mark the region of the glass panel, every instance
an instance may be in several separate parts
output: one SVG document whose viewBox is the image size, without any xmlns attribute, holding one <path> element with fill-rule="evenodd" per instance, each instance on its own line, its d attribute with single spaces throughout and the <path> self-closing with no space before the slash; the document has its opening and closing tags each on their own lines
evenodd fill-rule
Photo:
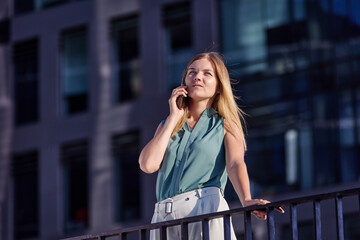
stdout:
<svg viewBox="0 0 360 240">
<path fill-rule="evenodd" d="M 255 188 L 254 191 L 274 191 L 275 189 L 278 191 L 285 186 L 286 181 L 285 179 L 286 177 L 284 145 L 284 138 L 282 134 L 273 133 L 269 132 L 255 138 L 251 138 L 251 133 L 249 130 L 248 146 L 249 146 L 247 158 L 247 162 L 249 173 Z M 257 183 L 261 185 L 261 190 L 256 187 Z M 266 160 L 264 160 L 264 156 L 267 156 Z M 262 195 L 266 192 L 258 193 Z"/>
<path fill-rule="evenodd" d="M 354 146 L 355 142 L 354 121 L 354 111 L 352 103 L 352 95 L 350 90 L 347 90 L 340 93 L 339 115 L 339 123 L 340 139 L 340 143 L 342 147 L 347 147 Z"/>
<path fill-rule="evenodd" d="M 232 72 L 231 68 L 236 68 L 236 74 L 240 76 L 265 70 L 267 67 L 265 60 L 267 56 L 266 43 L 267 42 L 264 23 L 264 12 L 261 0 L 246 0 L 242 1 L 232 0 L 219 1 L 220 6 L 221 22 L 220 22 L 222 42 L 222 51 L 225 55 L 228 61 L 229 71 Z"/>
<path fill-rule="evenodd" d="M 341 178 L 343 182 L 353 181 L 357 180 L 359 164 L 356 157 L 355 138 L 355 117 L 352 99 L 352 95 L 350 89 L 339 94 L 340 99 L 339 108 L 339 125 L 340 147 L 340 151 L 341 173 Z"/>
<path fill-rule="evenodd" d="M 314 185 L 314 172 L 313 151 L 313 137 L 311 129 L 309 126 L 305 126 L 300 129 L 300 159 L 301 157 L 300 166 L 301 175 L 300 180 L 300 188 L 303 189 L 311 189 Z"/>
<path fill-rule="evenodd" d="M 83 29 L 64 33 L 62 36 L 62 67 L 61 71 L 62 81 L 62 88 L 64 100 L 64 110 L 66 114 L 71 114 L 84 111 L 87 109 L 88 82 L 88 78 L 87 53 L 87 46 L 86 31 Z"/>
<path fill-rule="evenodd" d="M 289 22 L 289 13 L 290 15 L 289 9 L 289 5 L 288 7 L 289 1 L 287 0 L 273 0 L 269 1 L 265 1 L 266 5 L 266 23 L 268 28 L 273 28 L 282 25 L 288 24 Z"/>
<path fill-rule="evenodd" d="M 76 143 L 63 145 L 61 149 L 61 158 L 63 165 L 64 194 L 64 208 L 65 212 L 64 217 L 64 230 L 67 232 L 81 230 L 87 227 L 88 223 L 88 190 L 89 186 L 88 181 L 88 156 L 87 143 L 85 142 Z"/>
<path fill-rule="evenodd" d="M 186 67 L 187 62 L 190 60 L 193 54 L 192 32 L 191 13 L 191 8 L 190 4 L 184 4 L 171 6 L 164 9 L 165 38 L 165 58 L 167 66 L 166 74 L 166 78 L 168 83 L 168 90 L 171 90 L 176 87 L 180 86 L 181 82 L 182 75 Z"/>
<path fill-rule="evenodd" d="M 31 12 L 35 10 L 35 5 L 37 0 L 15 0 L 14 3 L 14 9 L 15 15 L 23 14 L 26 13 Z"/>
<path fill-rule="evenodd" d="M 336 82 L 339 83 L 345 83 L 351 81 L 352 70 L 351 67 L 351 62 L 347 61 L 345 62 L 340 62 L 336 63 L 335 68 L 335 72 Z"/>
<path fill-rule="evenodd" d="M 140 64 L 138 30 L 138 17 L 133 17 L 113 22 L 112 25 L 113 36 L 114 60 L 113 64 L 115 72 L 114 71 L 115 80 L 114 78 L 113 99 L 115 103 L 138 98 L 140 95 L 141 86 L 140 75 Z"/>
<path fill-rule="evenodd" d="M 331 94 L 322 94 L 316 95 L 313 99 L 313 105 L 314 127 L 313 131 L 314 135 L 314 144 L 313 148 L 314 152 L 315 168 L 315 182 L 316 186 L 323 186 L 335 183 L 339 172 L 337 166 L 337 160 L 338 152 L 336 152 L 336 147 L 338 143 L 337 138 L 337 130 L 335 126 L 336 112 L 333 107 L 336 103 L 334 96 Z"/>
<path fill-rule="evenodd" d="M 30 40 L 25 42 L 21 42 L 14 44 L 13 48 L 14 70 L 14 76 L 15 84 L 14 88 L 15 106 L 15 123 L 18 125 L 33 122 L 38 120 L 38 51 L 38 42 L 35 38 L 35 40 Z"/>
<path fill-rule="evenodd" d="M 14 233 L 15 239 L 22 239 L 39 236 L 39 214 L 38 212 L 39 208 L 38 196 L 39 192 L 38 183 L 38 157 L 37 152 L 29 152 L 31 153 L 18 154 L 13 157 L 12 162 L 12 173 L 14 181 L 13 183 L 14 203 Z"/>
<path fill-rule="evenodd" d="M 306 16 L 306 0 L 292 0 L 293 2 L 293 12 L 294 16 L 293 16 L 295 21 L 297 21 L 304 20 Z"/>
<path fill-rule="evenodd" d="M 349 4 L 349 9 L 350 19 L 352 23 L 353 24 L 357 26 L 357 33 L 359 33 L 360 29 L 358 28 L 360 25 L 360 1 L 356 0 L 348 0 Z M 354 28 L 353 31 L 355 30 Z"/>
<path fill-rule="evenodd" d="M 75 0 L 41 0 L 42 2 L 42 7 L 46 7 L 55 6 L 57 5 L 65 2 L 73 1 Z"/>
<path fill-rule="evenodd" d="M 139 169 L 137 161 L 139 152 L 139 136 L 138 132 L 134 132 L 113 137 L 113 141 L 114 173 L 115 178 L 114 185 L 115 198 L 114 205 L 115 210 L 114 215 L 115 221 L 127 221 L 137 219 L 140 217 L 141 210 L 140 197 L 140 178 Z"/>
</svg>

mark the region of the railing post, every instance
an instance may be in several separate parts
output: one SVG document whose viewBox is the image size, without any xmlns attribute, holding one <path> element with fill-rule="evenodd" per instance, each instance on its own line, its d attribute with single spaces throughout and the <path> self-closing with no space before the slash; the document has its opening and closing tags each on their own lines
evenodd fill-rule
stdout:
<svg viewBox="0 0 360 240">
<path fill-rule="evenodd" d="M 231 240 L 231 222 L 230 215 L 224 215 L 224 234 L 225 240 Z"/>
<path fill-rule="evenodd" d="M 165 226 L 161 226 L 160 229 L 160 240 L 167 240 L 167 227 Z"/>
<path fill-rule="evenodd" d="M 186 222 L 182 222 L 181 225 L 181 240 L 188 240 L 188 223 Z"/>
<path fill-rule="evenodd" d="M 338 240 L 344 240 L 344 234 L 343 217 L 342 199 L 342 196 L 336 196 L 335 200 L 336 210 L 336 216 L 337 230 Z"/>
<path fill-rule="evenodd" d="M 298 233 L 297 216 L 297 207 L 296 203 L 291 203 L 290 206 L 290 212 L 291 230 L 291 240 L 298 240 Z"/>
<path fill-rule="evenodd" d="M 146 229 L 140 229 L 139 232 L 139 240 L 146 240 L 146 239 L 147 235 L 146 237 L 147 233 Z"/>
<path fill-rule="evenodd" d="M 245 240 L 252 240 L 252 235 L 251 218 L 251 211 L 245 211 L 244 214 L 244 222 L 245 236 Z"/>
<path fill-rule="evenodd" d="M 209 220 L 207 219 L 203 219 L 202 222 L 202 228 L 203 236 L 202 234 L 203 240 L 209 240 Z"/>
<path fill-rule="evenodd" d="M 274 214 L 274 208 L 272 207 L 268 208 L 267 209 L 267 219 L 268 235 L 268 240 L 275 240 L 275 231 Z"/>
<path fill-rule="evenodd" d="M 321 228 L 321 213 L 320 204 L 320 200 L 316 200 L 313 202 L 314 220 L 314 228 L 315 238 L 316 240 L 320 240 L 322 239 Z"/>
</svg>

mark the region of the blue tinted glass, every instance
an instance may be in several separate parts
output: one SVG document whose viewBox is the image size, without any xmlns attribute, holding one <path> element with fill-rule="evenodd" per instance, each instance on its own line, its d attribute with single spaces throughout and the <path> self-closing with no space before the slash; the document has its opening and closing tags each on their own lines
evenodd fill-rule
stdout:
<svg viewBox="0 0 360 240">
<path fill-rule="evenodd" d="M 288 7 L 289 1 L 287 0 L 274 0 L 270 1 L 266 1 L 266 23 L 268 28 L 270 28 L 278 26 L 287 24 L 289 21 L 289 5 Z"/>
<path fill-rule="evenodd" d="M 360 1 L 358 0 L 349 0 L 349 9 L 351 17 L 352 22 L 358 25 L 357 27 L 360 27 Z"/>
<path fill-rule="evenodd" d="M 346 90 L 348 91 L 345 91 L 340 94 L 339 113 L 339 125 L 340 145 L 343 147 L 350 147 L 354 145 L 355 141 L 355 136 L 354 125 L 355 127 L 354 118 L 354 111 L 352 103 L 352 96 L 350 90 Z"/>
<path fill-rule="evenodd" d="M 222 51 L 227 58 L 229 64 L 240 64 L 247 63 L 238 67 L 247 74 L 263 70 L 267 66 L 258 60 L 264 60 L 267 54 L 266 47 L 266 35 L 264 23 L 264 7 L 261 0 L 248 0 L 244 1 L 232 0 L 225 0 L 223 1 L 219 1 L 220 7 L 220 18 L 222 42 Z"/>
<path fill-rule="evenodd" d="M 306 15 L 306 9 L 305 0 L 293 0 L 293 6 L 294 18 L 296 21 L 303 20 L 305 19 Z"/>
<path fill-rule="evenodd" d="M 343 16 L 347 16 L 347 5 L 346 7 L 347 1 L 341 0 L 333 0 L 333 10 L 334 14 Z"/>
</svg>

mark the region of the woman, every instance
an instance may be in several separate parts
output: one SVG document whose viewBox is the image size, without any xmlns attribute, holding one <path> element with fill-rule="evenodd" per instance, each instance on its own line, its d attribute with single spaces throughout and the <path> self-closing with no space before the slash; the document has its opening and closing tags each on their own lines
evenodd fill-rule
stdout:
<svg viewBox="0 0 360 240">
<path fill-rule="evenodd" d="M 220 211 L 229 210 L 223 195 L 228 175 L 243 206 L 268 204 L 266 200 L 251 198 L 247 169 L 244 160 L 244 153 L 246 149 L 246 144 L 241 121 L 243 113 L 236 104 L 232 91 L 229 75 L 221 56 L 214 52 L 197 54 L 188 64 L 184 72 L 181 86 L 174 89 L 169 100 L 170 113 L 166 119 L 160 123 L 152 140 L 145 146 L 140 155 L 139 160 L 140 168 L 147 173 L 152 173 L 159 170 L 156 187 L 157 201 L 152 223 Z M 209 226 L 211 239 L 224 239 L 222 218 L 210 220 Z M 189 239 L 201 239 L 201 223 L 191 223 L 188 230 Z M 167 230 L 167 239 L 180 239 L 180 227 L 172 227 Z M 266 213 L 262 211 L 254 211 L 253 214 L 260 219 L 266 219 Z M 159 239 L 159 230 L 151 231 L 151 239 Z M 232 239 L 236 239 L 233 229 L 231 229 Z"/>
</svg>

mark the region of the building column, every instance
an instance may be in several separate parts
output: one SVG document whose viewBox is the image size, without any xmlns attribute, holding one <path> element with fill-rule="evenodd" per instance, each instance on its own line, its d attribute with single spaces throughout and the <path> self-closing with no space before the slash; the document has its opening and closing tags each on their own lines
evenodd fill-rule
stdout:
<svg viewBox="0 0 360 240">
<path fill-rule="evenodd" d="M 112 221 L 112 209 L 113 203 L 112 188 L 112 165 L 111 156 L 109 151 L 110 143 L 107 122 L 108 124 L 108 113 L 111 101 L 110 96 L 111 71 L 109 51 L 109 34 L 108 21 L 103 0 L 94 0 L 92 8 L 92 16 L 89 26 L 89 39 L 90 41 L 89 52 L 90 66 L 89 77 L 91 87 L 90 98 L 91 111 L 94 113 L 93 118 L 93 124 L 90 145 L 89 184 L 89 196 L 90 200 L 89 205 L 89 229 L 93 232 L 102 231 L 111 227 Z"/>
</svg>

